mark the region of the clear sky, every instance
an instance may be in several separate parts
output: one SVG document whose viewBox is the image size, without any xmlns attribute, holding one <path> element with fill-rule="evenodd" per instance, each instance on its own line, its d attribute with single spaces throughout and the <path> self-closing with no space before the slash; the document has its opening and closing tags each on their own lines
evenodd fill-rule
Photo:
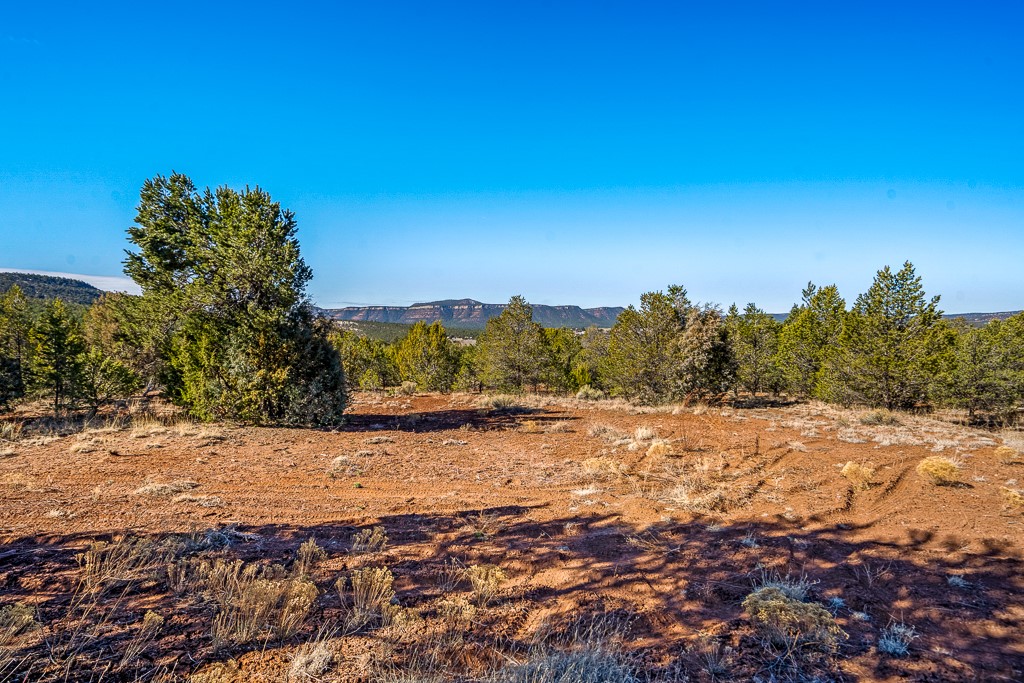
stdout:
<svg viewBox="0 0 1024 683">
<path fill-rule="evenodd" d="M 949 3 L 426 2 L 6 3 L 0 9 L 0 267 L 117 276 L 142 180 L 175 169 L 204 185 L 260 185 L 297 214 L 304 256 L 315 271 L 310 293 L 319 305 L 396 304 L 460 296 L 498 303 L 519 292 L 537 304 L 624 305 L 670 283 L 685 284 L 694 299 L 722 303 L 754 301 L 769 311 L 787 311 L 807 281 L 838 284 L 849 301 L 867 287 L 876 269 L 910 259 L 947 312 L 1024 309 L 1024 2 Z"/>
</svg>

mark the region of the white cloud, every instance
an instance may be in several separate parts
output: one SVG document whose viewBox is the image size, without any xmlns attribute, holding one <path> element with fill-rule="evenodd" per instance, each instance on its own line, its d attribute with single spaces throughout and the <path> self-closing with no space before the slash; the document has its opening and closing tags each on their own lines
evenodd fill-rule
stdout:
<svg viewBox="0 0 1024 683">
<path fill-rule="evenodd" d="M 8 272 L 43 275 L 68 278 L 83 281 L 101 290 L 115 292 L 125 292 L 131 294 L 141 294 L 141 289 L 134 281 L 129 278 L 121 276 L 89 275 L 72 273 L 10 268 L 0 268 L 0 272 Z"/>
</svg>

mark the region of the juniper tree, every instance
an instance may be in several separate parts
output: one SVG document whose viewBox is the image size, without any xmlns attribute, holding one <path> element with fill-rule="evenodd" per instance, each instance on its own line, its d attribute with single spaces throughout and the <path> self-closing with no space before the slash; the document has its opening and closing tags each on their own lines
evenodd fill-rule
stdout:
<svg viewBox="0 0 1024 683">
<path fill-rule="evenodd" d="M 682 361 L 679 340 L 684 328 L 684 318 L 675 305 L 672 297 L 658 291 L 645 293 L 641 297 L 639 310 L 630 304 L 618 317 L 610 332 L 607 356 L 603 371 L 618 394 L 642 403 L 658 403 L 669 399 L 677 386 Z"/>
<path fill-rule="evenodd" d="M 1019 314 L 1004 321 L 994 320 L 978 329 L 960 321 L 950 329 L 954 338 L 943 378 L 942 395 L 948 404 L 965 409 L 972 420 L 981 412 L 1003 422 L 1011 422 L 1024 400 L 1024 314 Z"/>
<path fill-rule="evenodd" d="M 736 366 L 736 376 L 738 385 L 756 397 L 761 390 L 769 390 L 777 393 L 781 386 L 781 373 L 778 362 L 779 324 L 776 320 L 752 303 L 748 303 L 741 314 L 733 304 L 726 319 L 729 335 L 730 347 Z"/>
<path fill-rule="evenodd" d="M 449 336 L 440 322 L 435 322 L 428 326 L 421 320 L 411 328 L 405 337 L 398 341 L 395 346 L 395 356 L 402 379 L 415 382 L 420 389 L 447 392 L 454 386 L 460 366 L 460 348 Z"/>
<path fill-rule="evenodd" d="M 29 374 L 30 342 L 29 335 L 33 322 L 27 299 L 18 285 L 12 285 L 0 298 L 0 409 L 6 408 L 15 400 L 23 396 L 30 379 Z"/>
<path fill-rule="evenodd" d="M 168 367 L 163 378 L 170 397 L 202 419 L 231 418 L 258 423 L 335 424 L 341 419 L 346 400 L 344 377 L 338 355 L 327 339 L 328 325 L 318 320 L 304 293 L 312 273 L 300 255 L 294 215 L 257 187 L 238 191 L 225 187 L 199 192 L 188 176 L 176 173 L 147 180 L 142 187 L 135 225 L 127 230 L 135 251 L 128 251 L 124 271 L 141 286 L 148 311 L 169 321 L 166 338 L 157 345 Z"/>
<path fill-rule="evenodd" d="M 500 315 L 488 320 L 483 333 L 478 340 L 479 348 L 480 375 L 484 384 L 504 390 L 521 391 L 528 387 L 536 388 L 542 381 L 548 364 L 546 357 L 543 328 L 532 320 L 532 308 L 523 297 L 518 295 L 512 297 Z"/>
<path fill-rule="evenodd" d="M 846 304 L 834 284 L 818 288 L 811 282 L 802 292 L 802 304 L 794 307 L 783 324 L 779 334 L 779 362 L 788 390 L 801 397 L 824 397 L 822 389 L 822 371 L 830 355 L 836 352 L 842 332 L 846 313 Z"/>
<path fill-rule="evenodd" d="M 938 308 L 939 297 L 927 298 L 912 264 L 908 260 L 896 274 L 887 266 L 878 272 L 869 290 L 860 295 L 846 318 L 839 346 L 839 353 L 829 360 L 828 392 L 831 397 L 845 403 L 864 403 L 892 409 L 912 407 L 927 398 L 940 368 L 942 335 L 941 312 Z"/>
<path fill-rule="evenodd" d="M 32 360 L 32 373 L 34 386 L 51 401 L 55 416 L 72 408 L 76 399 L 80 397 L 83 379 L 83 356 L 85 352 L 85 345 L 81 332 L 80 324 L 71 316 L 62 300 L 58 298 L 48 302 L 30 332 L 30 341 L 33 347 Z"/>
</svg>

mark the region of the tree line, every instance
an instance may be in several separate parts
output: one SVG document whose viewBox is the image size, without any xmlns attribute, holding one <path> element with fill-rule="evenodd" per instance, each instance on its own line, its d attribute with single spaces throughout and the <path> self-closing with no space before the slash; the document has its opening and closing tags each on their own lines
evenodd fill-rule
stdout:
<svg viewBox="0 0 1024 683">
<path fill-rule="evenodd" d="M 693 302 L 681 285 L 641 295 L 639 307 L 628 306 L 610 330 L 543 329 L 522 296 L 514 296 L 500 315 L 488 321 L 476 344 L 461 345 L 439 324 L 419 323 L 391 344 L 343 330 L 317 314 L 304 291 L 313 274 L 300 255 L 294 216 L 258 188 L 198 190 L 187 176 L 174 173 L 145 181 L 134 225 L 129 229 L 124 271 L 142 288 L 142 295 L 106 294 L 82 313 L 56 298 L 40 310 L 15 286 L 0 297 L 0 411 L 27 399 L 46 398 L 55 414 L 99 406 L 140 392 L 157 390 L 200 420 L 230 419 L 259 424 L 332 425 L 341 422 L 351 389 L 381 390 L 404 385 L 423 391 L 545 391 L 589 397 L 616 396 L 646 404 L 770 395 L 897 409 L 951 406 L 967 411 L 970 417 L 1013 422 L 1024 402 L 1024 314 L 978 327 L 943 319 L 938 297 L 928 297 L 911 263 L 878 271 L 869 289 L 848 306 L 835 285 L 810 285 L 782 323 L 751 303 L 740 309 Z"/>
</svg>

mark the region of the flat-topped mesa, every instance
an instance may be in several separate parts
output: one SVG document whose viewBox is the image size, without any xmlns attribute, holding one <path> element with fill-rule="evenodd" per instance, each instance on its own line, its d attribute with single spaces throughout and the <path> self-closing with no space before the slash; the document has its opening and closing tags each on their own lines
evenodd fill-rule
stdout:
<svg viewBox="0 0 1024 683">
<path fill-rule="evenodd" d="M 413 324 L 421 321 L 429 324 L 438 321 L 447 326 L 469 328 L 483 328 L 488 320 L 501 314 L 506 305 L 484 303 L 471 299 L 454 299 L 440 301 L 417 303 L 407 307 L 391 306 L 366 306 L 324 310 L 326 315 L 337 320 L 363 322 L 379 322 Z M 586 328 L 592 326 L 608 328 L 613 325 L 617 317 L 624 309 L 620 307 L 605 307 L 586 309 L 572 305 L 551 306 L 543 305 L 533 305 L 533 319 L 544 327 Z"/>
</svg>

